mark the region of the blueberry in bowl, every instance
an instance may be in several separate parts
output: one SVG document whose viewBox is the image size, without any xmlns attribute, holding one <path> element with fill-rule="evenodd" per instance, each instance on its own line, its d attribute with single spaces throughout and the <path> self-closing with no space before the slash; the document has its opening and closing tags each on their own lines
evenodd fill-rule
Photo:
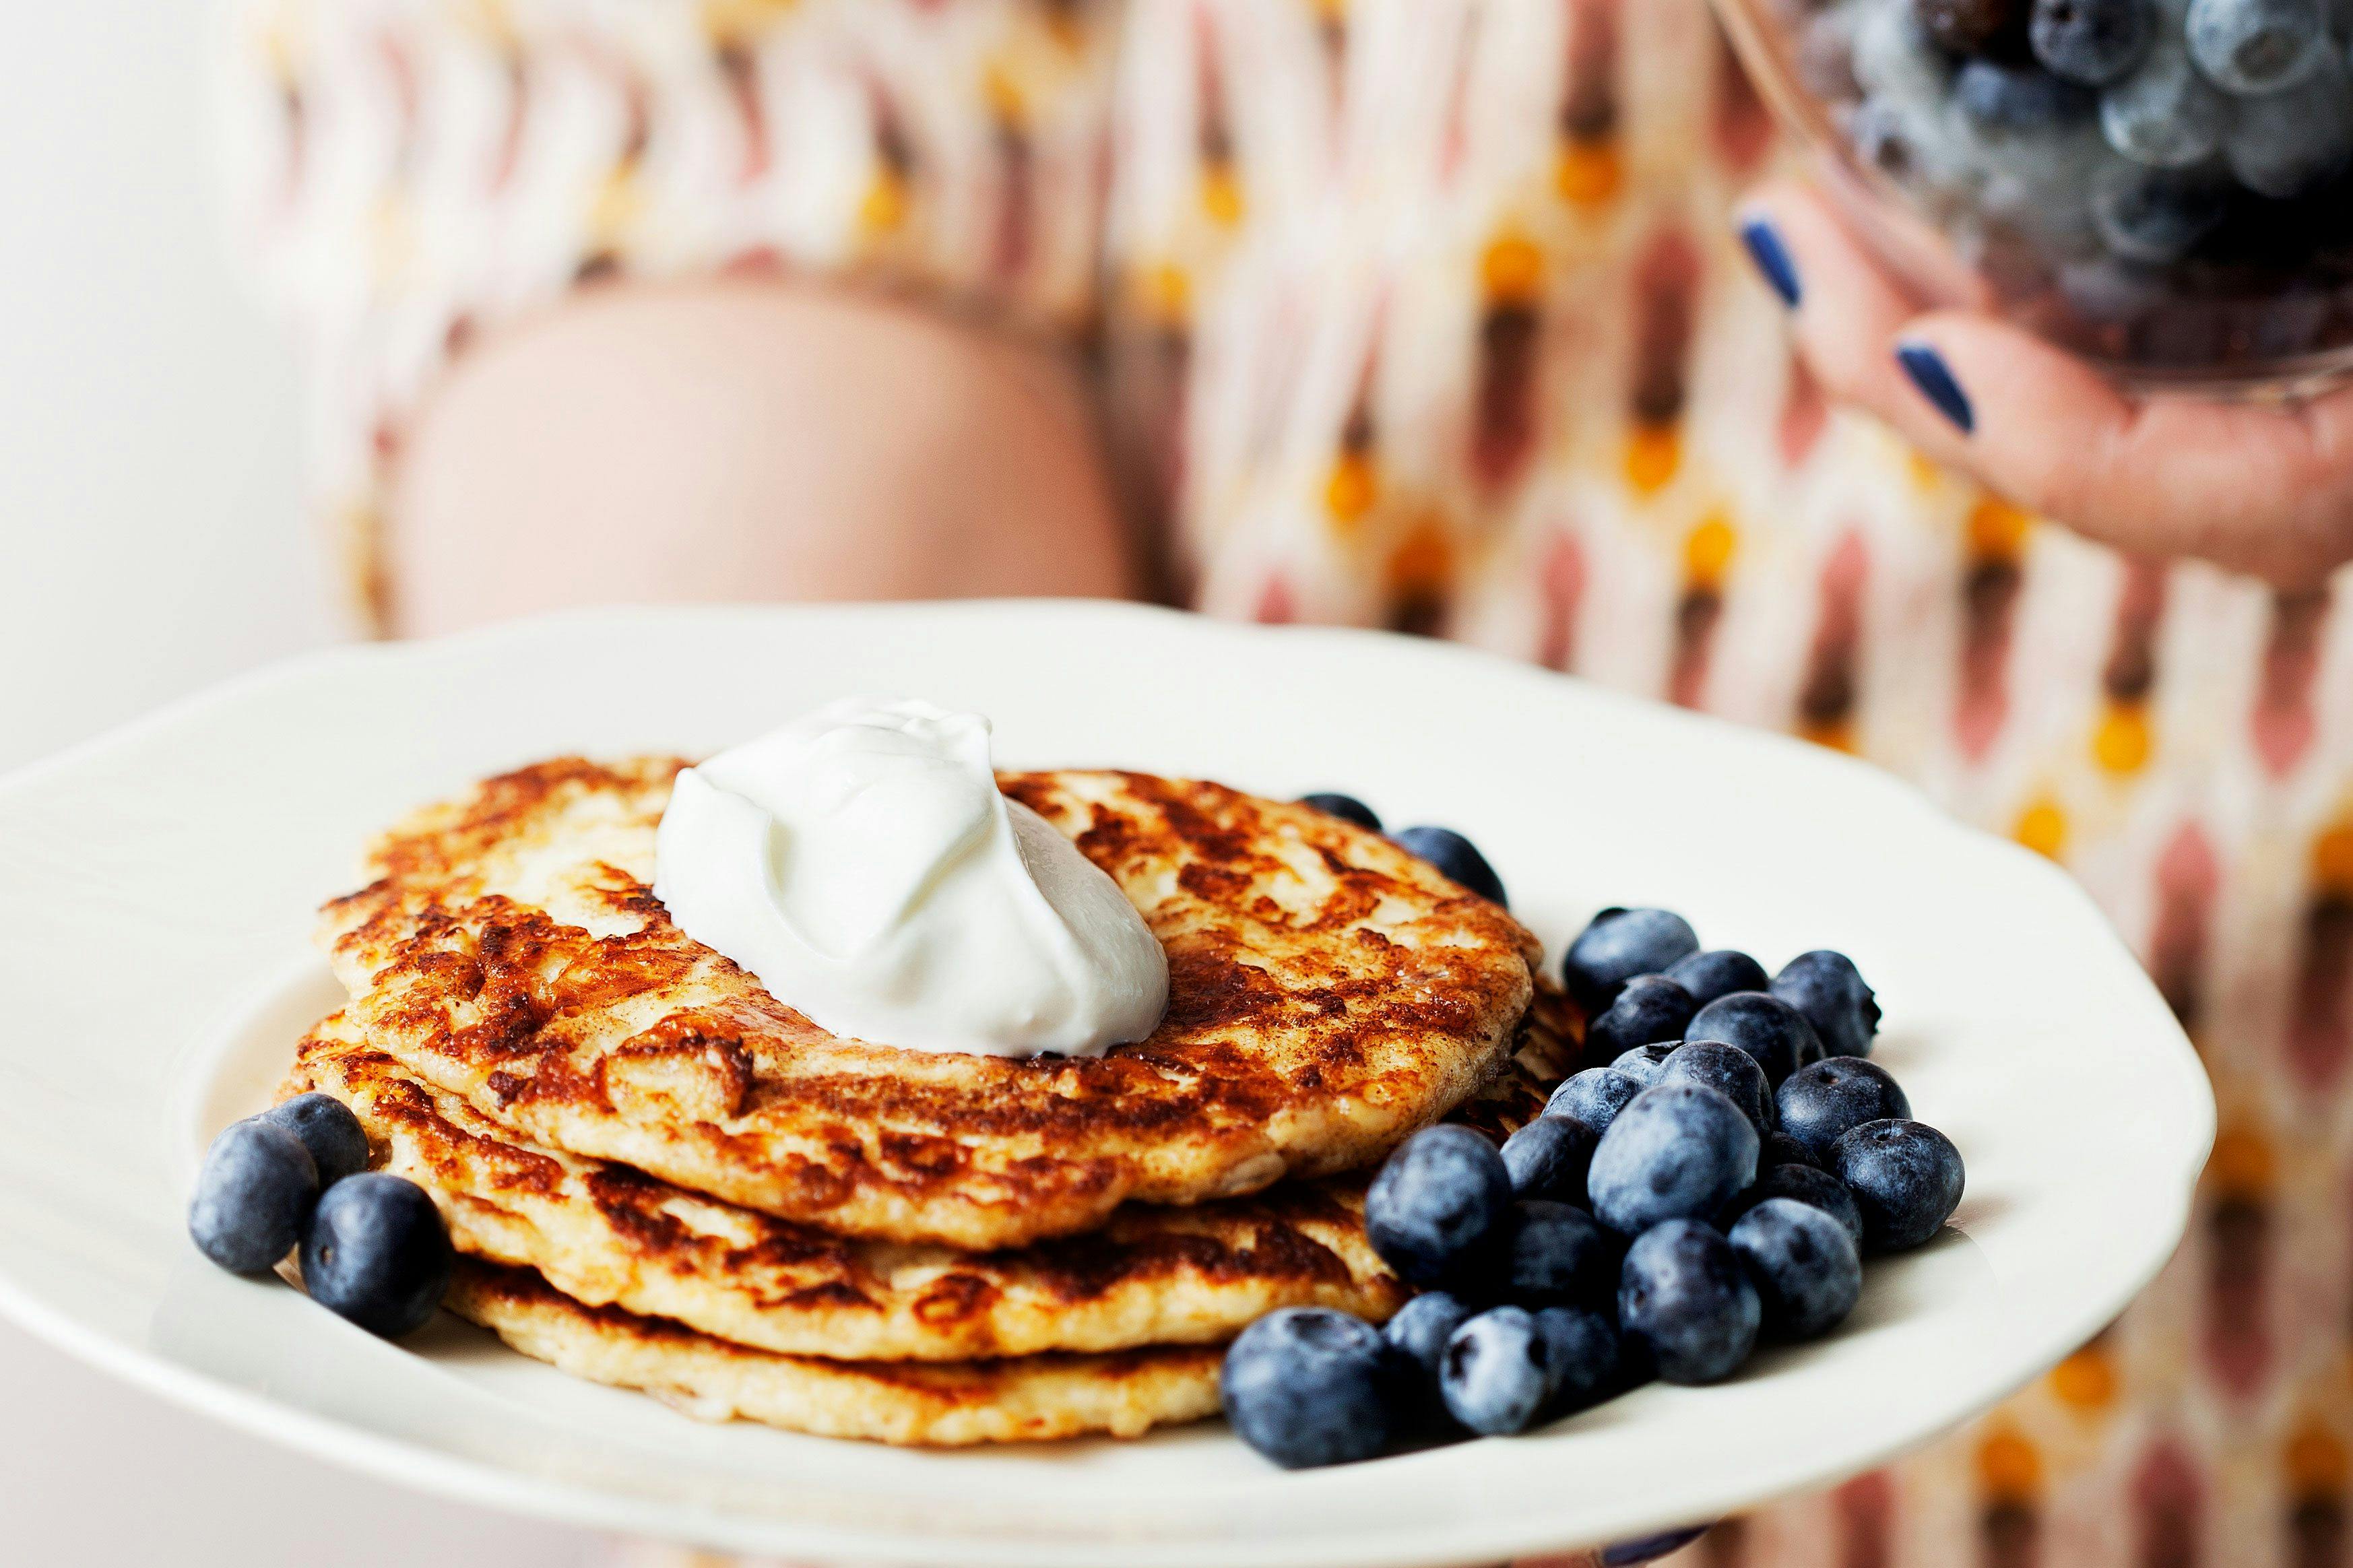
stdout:
<svg viewBox="0 0 2353 1568">
<path fill-rule="evenodd" d="M 2306 388 L 2353 372 L 2353 11 L 2330 0 L 1715 0 L 1753 79 L 1823 163 L 1852 226 L 1924 305 L 1989 306 L 2132 385 L 2256 392 Z"/>
</svg>

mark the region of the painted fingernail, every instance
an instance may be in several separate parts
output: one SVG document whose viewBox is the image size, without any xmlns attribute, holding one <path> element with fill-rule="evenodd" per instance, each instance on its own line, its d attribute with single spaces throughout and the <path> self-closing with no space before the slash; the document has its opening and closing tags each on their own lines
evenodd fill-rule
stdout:
<svg viewBox="0 0 2353 1568">
<path fill-rule="evenodd" d="M 1898 343 L 1894 353 L 1899 363 L 1920 394 L 1965 435 L 1974 432 L 1974 407 L 1940 354 L 1929 344 L 1915 342 Z"/>
<path fill-rule="evenodd" d="M 1802 291 L 1795 267 L 1784 243 L 1770 223 L 1761 217 L 1746 220 L 1740 227 L 1740 238 L 1761 275 L 1786 306 L 1794 309 L 1799 303 Z"/>
</svg>

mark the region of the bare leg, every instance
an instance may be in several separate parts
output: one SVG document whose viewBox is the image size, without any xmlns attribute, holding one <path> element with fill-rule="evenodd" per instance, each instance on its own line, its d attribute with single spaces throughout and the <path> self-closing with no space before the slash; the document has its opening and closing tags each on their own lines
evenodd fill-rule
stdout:
<svg viewBox="0 0 2353 1568">
<path fill-rule="evenodd" d="M 1016 595 L 1126 596 L 1138 591 L 1137 555 L 1117 514 L 1076 373 L 1054 353 L 907 308 L 786 285 L 719 283 L 585 292 L 554 315 L 475 348 L 427 405 L 403 457 L 386 545 L 397 631 L 423 635 L 536 610 L 591 603 L 952 597 Z"/>
</svg>

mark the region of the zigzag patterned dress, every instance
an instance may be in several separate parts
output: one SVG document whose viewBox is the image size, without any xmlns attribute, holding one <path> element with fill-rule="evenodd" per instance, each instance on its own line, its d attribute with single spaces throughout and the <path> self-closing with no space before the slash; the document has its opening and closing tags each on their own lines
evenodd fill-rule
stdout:
<svg viewBox="0 0 2353 1568">
<path fill-rule="evenodd" d="M 234 17 L 228 139 L 240 243 L 309 345 L 317 506 L 346 542 L 362 612 L 384 603 L 375 533 L 411 412 L 474 336 L 607 280 L 770 272 L 902 292 L 1069 342 L 1098 366 L 1109 420 L 1195 604 L 1227 617 L 1355 622 L 1467 639 L 1636 692 L 1801 734 L 1902 773 L 1950 808 L 2065 864 L 2107 909 L 2187 1024 L 2219 1086 L 2224 1129 L 2188 1243 L 2147 1298 L 2039 1384 L 1944 1445 L 1888 1470 L 1715 1531 L 1693 1552 L 1718 1564 L 2334 1564 L 2346 1561 L 2353 1349 L 2353 623 L 2328 591 L 2286 596 L 2201 565 L 2123 558 L 2019 512 L 1822 400 L 1788 357 L 1779 314 L 1727 233 L 1732 198 L 1780 152 L 1699 0 L 246 0 Z"/>
</svg>

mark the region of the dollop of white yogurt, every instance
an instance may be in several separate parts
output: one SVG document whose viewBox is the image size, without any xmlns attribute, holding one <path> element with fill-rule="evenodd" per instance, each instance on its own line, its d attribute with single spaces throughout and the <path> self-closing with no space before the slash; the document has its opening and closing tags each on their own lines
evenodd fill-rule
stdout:
<svg viewBox="0 0 2353 1568">
<path fill-rule="evenodd" d="M 913 700 L 845 699 L 680 773 L 658 833 L 655 890 L 681 931 L 754 973 L 779 999 L 834 1035 L 901 1047 L 1011 1057 L 1092 1055 L 1149 1035 L 1166 1004 L 1168 974 L 1166 952 L 1115 881 L 1045 820 L 996 788 L 987 719 Z"/>
</svg>

